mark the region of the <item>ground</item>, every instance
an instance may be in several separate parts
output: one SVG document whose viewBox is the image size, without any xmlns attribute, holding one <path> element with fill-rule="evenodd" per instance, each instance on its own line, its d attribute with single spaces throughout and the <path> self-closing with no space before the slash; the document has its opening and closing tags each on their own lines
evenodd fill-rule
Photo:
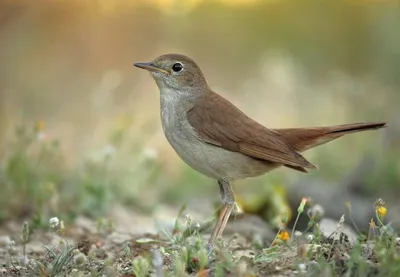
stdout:
<svg viewBox="0 0 400 277">
<path fill-rule="evenodd" d="M 259 220 L 253 215 L 240 215 L 231 219 L 223 239 L 212 249 L 207 248 L 206 243 L 212 221 L 198 223 L 189 215 L 168 216 L 165 210 L 163 215 L 164 221 L 172 224 L 162 224 L 155 228 L 150 219 L 144 220 L 142 228 L 149 230 L 138 233 L 140 227 L 123 228 L 128 221 L 137 222 L 139 215 L 126 211 L 126 217 L 115 222 L 104 220 L 97 221 L 81 216 L 70 225 L 58 222 L 57 226 L 30 230 L 26 244 L 26 225 L 20 222 L 10 221 L 1 228 L 0 276 L 149 276 L 257 276 L 384 276 L 397 276 L 399 269 L 400 240 L 394 237 L 390 227 L 380 227 L 375 226 L 368 238 L 359 237 L 355 240 L 350 238 L 354 234 L 349 234 L 343 221 L 332 221 L 331 235 L 318 232 L 314 225 L 312 232 L 298 232 L 289 240 L 277 240 L 271 245 L 271 230 L 266 227 L 247 229 L 242 226 L 255 226 Z M 326 229 L 331 227 L 321 221 L 317 227 Z M 26 259 L 23 254 L 25 244 Z M 116 211 L 121 214 L 121 207 Z"/>
</svg>

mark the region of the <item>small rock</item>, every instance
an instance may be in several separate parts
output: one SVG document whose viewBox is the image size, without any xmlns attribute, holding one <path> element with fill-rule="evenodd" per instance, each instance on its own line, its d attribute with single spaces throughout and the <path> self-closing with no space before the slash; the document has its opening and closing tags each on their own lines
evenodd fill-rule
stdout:
<svg viewBox="0 0 400 277">
<path fill-rule="evenodd" d="M 28 254 L 34 254 L 32 253 L 39 254 L 44 253 L 45 251 L 44 244 L 38 241 L 34 240 L 30 242 L 26 245 L 26 250 Z"/>
<path fill-rule="evenodd" d="M 248 237 L 253 237 L 254 235 L 258 235 L 263 239 L 261 240 L 271 241 L 275 238 L 275 233 L 269 225 L 259 217 L 255 215 L 245 214 L 241 214 L 243 215 L 238 215 L 227 223 L 224 233 L 226 235 L 234 233 L 238 233 L 243 236 Z"/>
<path fill-rule="evenodd" d="M 361 254 L 363 257 L 367 259 L 371 257 L 373 253 L 375 246 L 373 243 L 367 243 L 362 245 L 362 250 Z"/>
<path fill-rule="evenodd" d="M 84 235 L 89 234 L 87 233 L 93 234 L 97 233 L 96 227 L 96 223 L 92 220 L 86 217 L 82 216 L 78 216 L 75 221 L 75 230 L 76 234 L 80 235 Z"/>
<path fill-rule="evenodd" d="M 50 246 L 61 247 L 68 245 L 71 246 L 75 244 L 75 241 L 73 239 L 69 238 L 63 238 L 57 235 L 54 235 L 51 241 Z"/>
<path fill-rule="evenodd" d="M 123 245 L 125 242 L 130 240 L 132 238 L 129 235 L 125 234 L 123 234 L 114 232 L 108 236 L 108 239 L 113 243 L 119 245 Z"/>
<path fill-rule="evenodd" d="M 117 271 L 111 267 L 109 266 L 105 266 L 103 270 L 103 271 L 106 277 L 107 276 L 111 277 L 115 277 L 119 276 Z"/>
<path fill-rule="evenodd" d="M 99 248 L 95 248 L 91 249 L 88 255 L 90 256 L 94 256 L 95 258 L 102 259 L 106 259 L 108 256 L 107 252 L 103 249 Z"/>
<path fill-rule="evenodd" d="M 20 263 L 22 266 L 26 266 L 28 264 L 29 260 L 27 256 L 22 256 L 24 255 L 20 256 Z"/>
<path fill-rule="evenodd" d="M 242 259 L 246 261 L 252 261 L 254 258 L 256 254 L 255 251 L 251 250 L 237 250 L 239 251 L 234 251 L 234 253 L 232 253 L 232 258 L 235 260 L 242 260 Z"/>
<path fill-rule="evenodd" d="M 245 249 L 243 248 L 249 247 L 249 243 L 247 239 L 243 236 L 239 234 L 235 233 L 234 235 L 227 239 L 227 241 L 230 250 L 241 249 Z"/>
<path fill-rule="evenodd" d="M 338 220 L 335 220 L 327 218 L 323 218 L 320 223 L 320 229 L 325 238 L 331 238 L 335 240 L 340 240 L 340 232 L 337 232 L 338 228 Z M 345 224 L 343 224 L 340 231 L 346 235 L 351 245 L 354 245 L 357 239 L 357 235 L 356 233 L 352 228 Z"/>
</svg>

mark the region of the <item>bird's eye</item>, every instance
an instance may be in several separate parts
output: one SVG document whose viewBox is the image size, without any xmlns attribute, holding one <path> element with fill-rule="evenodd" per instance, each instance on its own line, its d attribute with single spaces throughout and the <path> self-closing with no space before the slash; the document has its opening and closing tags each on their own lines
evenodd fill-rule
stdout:
<svg viewBox="0 0 400 277">
<path fill-rule="evenodd" d="M 177 62 L 178 63 L 174 63 L 172 67 L 172 69 L 174 72 L 178 72 L 182 71 L 183 67 L 183 65 L 181 63 Z"/>
</svg>

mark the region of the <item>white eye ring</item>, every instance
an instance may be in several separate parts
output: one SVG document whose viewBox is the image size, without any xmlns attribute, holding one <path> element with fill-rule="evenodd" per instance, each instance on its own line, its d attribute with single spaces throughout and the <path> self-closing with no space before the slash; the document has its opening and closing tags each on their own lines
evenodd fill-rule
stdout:
<svg viewBox="0 0 400 277">
<path fill-rule="evenodd" d="M 179 72 L 183 70 L 183 64 L 179 62 L 177 62 L 172 65 L 172 70 L 175 72 Z"/>
</svg>

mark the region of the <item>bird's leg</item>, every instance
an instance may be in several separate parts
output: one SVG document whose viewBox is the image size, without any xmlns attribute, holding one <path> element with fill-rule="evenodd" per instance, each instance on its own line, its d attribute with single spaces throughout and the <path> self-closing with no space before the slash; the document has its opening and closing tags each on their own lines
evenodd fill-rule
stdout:
<svg viewBox="0 0 400 277">
<path fill-rule="evenodd" d="M 231 213 L 234 209 L 235 201 L 234 195 L 231 187 L 229 181 L 223 179 L 219 179 L 218 181 L 222 203 L 223 205 L 221 210 L 219 214 L 218 220 L 212 232 L 209 242 L 210 245 L 213 245 L 217 239 L 221 236 L 229 218 Z"/>
</svg>

